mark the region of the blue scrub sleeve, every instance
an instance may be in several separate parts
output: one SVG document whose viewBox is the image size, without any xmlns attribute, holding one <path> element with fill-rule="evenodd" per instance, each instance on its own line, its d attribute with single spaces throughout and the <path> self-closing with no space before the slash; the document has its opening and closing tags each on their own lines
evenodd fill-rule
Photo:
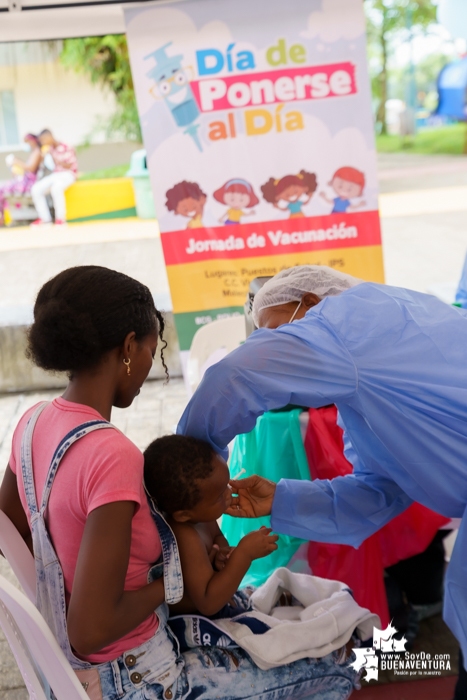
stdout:
<svg viewBox="0 0 467 700">
<path fill-rule="evenodd" d="M 331 480 L 316 480 L 312 482 L 283 479 L 278 483 L 273 503 L 271 525 L 274 531 L 312 541 L 345 544 L 357 547 L 367 538 L 408 507 L 413 502 L 394 481 L 371 472 L 351 474 Z"/>
<path fill-rule="evenodd" d="M 357 385 L 357 372 L 349 353 L 341 341 L 318 315 L 274 330 L 263 329 L 254 332 L 243 345 L 231 353 L 227 357 L 208 369 L 201 383 L 184 412 L 176 432 L 208 441 L 216 451 L 227 457 L 226 445 L 238 434 L 251 431 L 260 415 L 269 410 L 283 407 L 289 404 L 307 407 L 317 407 L 337 402 L 350 397 L 355 393 Z"/>
<path fill-rule="evenodd" d="M 338 414 L 338 424 L 344 431 L 343 437 L 345 458 L 353 465 L 354 473 L 331 480 L 316 480 L 312 482 L 304 482 L 289 480 L 282 480 L 278 483 L 272 509 L 271 527 L 277 532 L 313 541 L 343 544 L 357 547 L 367 538 L 408 507 L 413 501 L 393 480 L 366 470 L 354 449 L 346 431 L 340 414 Z"/>
</svg>

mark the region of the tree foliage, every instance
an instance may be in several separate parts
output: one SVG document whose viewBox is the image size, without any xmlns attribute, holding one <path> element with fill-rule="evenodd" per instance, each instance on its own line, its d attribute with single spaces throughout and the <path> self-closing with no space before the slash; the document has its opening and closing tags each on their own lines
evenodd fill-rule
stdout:
<svg viewBox="0 0 467 700">
<path fill-rule="evenodd" d="M 115 112 L 104 126 L 107 135 L 120 135 L 130 140 L 141 142 L 141 132 L 137 109 L 129 60 L 128 49 L 125 35 L 109 35 L 102 37 L 93 37 L 73 39 L 66 39 L 63 43 L 63 48 L 60 58 L 62 64 L 66 67 L 88 76 L 92 83 L 100 85 L 110 90 L 116 98 L 117 108 Z"/>
<path fill-rule="evenodd" d="M 432 0 L 364 0 L 367 22 L 367 30 L 369 45 L 374 47 L 379 59 L 379 67 L 372 79 L 373 89 L 379 99 L 379 105 L 377 113 L 377 120 L 381 125 L 381 132 L 386 134 L 386 125 L 385 104 L 388 98 L 388 65 L 393 49 L 393 42 L 395 37 L 404 34 L 408 42 L 412 31 L 419 33 L 426 31 L 429 25 L 436 21 L 436 7 Z"/>
<path fill-rule="evenodd" d="M 445 65 L 453 60 L 453 56 L 442 53 L 431 53 L 416 63 L 414 73 L 415 81 L 419 104 L 426 107 L 431 110 L 435 108 L 437 103 L 437 81 L 440 72 Z M 405 99 L 405 88 L 404 83 L 407 71 L 405 67 L 402 67 L 391 70 L 391 83 L 389 91 L 389 98 Z M 428 104 L 425 103 L 428 97 Z M 425 96 L 424 100 L 421 98 Z"/>
</svg>

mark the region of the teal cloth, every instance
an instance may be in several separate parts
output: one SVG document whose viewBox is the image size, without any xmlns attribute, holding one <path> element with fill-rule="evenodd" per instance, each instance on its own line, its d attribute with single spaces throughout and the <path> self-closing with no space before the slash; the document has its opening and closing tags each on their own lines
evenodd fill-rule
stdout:
<svg viewBox="0 0 467 700">
<path fill-rule="evenodd" d="M 300 429 L 299 419 L 302 409 L 297 408 L 289 411 L 273 412 L 266 413 L 259 418 L 255 427 L 251 432 L 236 436 L 230 461 L 230 471 L 233 479 L 238 475 L 242 478 L 256 474 L 277 482 L 282 478 L 310 480 L 310 474 Z M 278 550 L 263 558 L 254 560 L 241 585 L 261 585 L 277 567 L 286 566 L 304 540 L 291 536 L 280 534 L 278 544 Z M 263 525 L 270 527 L 270 516 L 252 519 L 234 518 L 224 514 L 222 519 L 221 528 L 231 546 L 236 546 L 242 537 L 253 530 L 259 529 Z"/>
</svg>

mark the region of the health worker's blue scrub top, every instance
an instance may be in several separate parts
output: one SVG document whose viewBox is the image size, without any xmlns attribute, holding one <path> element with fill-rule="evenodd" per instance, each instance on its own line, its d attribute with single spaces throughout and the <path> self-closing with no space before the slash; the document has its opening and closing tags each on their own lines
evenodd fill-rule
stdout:
<svg viewBox="0 0 467 700">
<path fill-rule="evenodd" d="M 274 330 L 258 329 L 242 345 L 217 364 L 209 368 L 180 420 L 177 432 L 206 440 L 220 453 L 227 456 L 226 446 L 235 435 L 250 431 L 261 413 L 290 404 L 315 407 L 336 403 L 345 429 L 346 456 L 354 466 L 354 474 L 329 480 L 306 482 L 283 479 L 277 486 L 272 509 L 272 526 L 275 531 L 309 540 L 357 545 L 416 501 L 448 517 L 463 517 L 467 504 L 467 311 L 449 306 L 431 296 L 396 287 L 363 283 L 335 297 L 328 297 L 307 312 L 305 318 Z M 462 522 L 447 574 L 445 596 L 445 619 L 460 642 L 467 660 L 467 516 Z"/>
</svg>

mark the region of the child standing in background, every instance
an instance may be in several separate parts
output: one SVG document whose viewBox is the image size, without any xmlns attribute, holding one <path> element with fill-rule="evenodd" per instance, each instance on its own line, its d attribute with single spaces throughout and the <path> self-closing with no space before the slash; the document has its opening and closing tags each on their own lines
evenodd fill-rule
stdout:
<svg viewBox="0 0 467 700">
<path fill-rule="evenodd" d="M 6 207 L 7 198 L 11 196 L 22 196 L 30 192 L 32 187 L 36 181 L 42 158 L 41 153 L 41 149 L 38 137 L 33 134 L 29 133 L 24 137 L 24 141 L 29 152 L 29 156 L 25 162 L 11 154 L 7 155 L 6 162 L 14 178 L 0 186 L 0 227 L 4 222 L 4 211 Z"/>
<path fill-rule="evenodd" d="M 34 184 L 31 190 L 33 201 L 39 217 L 31 225 L 51 224 L 52 220 L 51 213 L 45 196 L 50 193 L 53 201 L 55 213 L 55 225 L 62 225 L 66 223 L 66 212 L 65 191 L 75 182 L 78 171 L 76 153 L 72 147 L 56 140 L 50 130 L 46 129 L 39 134 L 39 140 L 42 148 L 48 147 L 48 152 L 54 161 L 54 169 L 51 175 L 46 176 Z"/>
</svg>

